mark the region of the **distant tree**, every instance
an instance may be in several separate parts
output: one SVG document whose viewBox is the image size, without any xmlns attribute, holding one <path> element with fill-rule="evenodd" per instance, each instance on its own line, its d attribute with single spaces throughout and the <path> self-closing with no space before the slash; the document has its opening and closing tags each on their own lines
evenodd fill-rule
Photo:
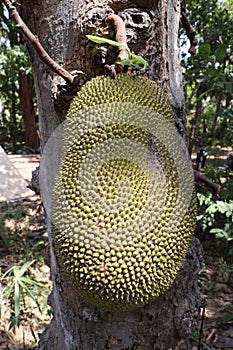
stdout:
<svg viewBox="0 0 233 350">
<path fill-rule="evenodd" d="M 218 117 L 225 118 L 232 122 L 233 116 L 230 110 L 230 101 L 232 100 L 233 88 L 233 73 L 232 75 L 233 59 L 232 53 L 233 49 L 233 39 L 232 35 L 233 19 L 233 3 L 230 1 L 224 1 L 212 0 L 207 2 L 203 0 L 196 1 L 190 0 L 186 0 L 183 6 L 192 24 L 196 29 L 199 39 L 199 48 L 197 56 L 187 57 L 184 53 L 182 61 L 182 65 L 185 70 L 185 84 L 188 110 L 195 109 L 195 116 L 191 125 L 189 136 L 190 143 L 189 148 L 191 152 L 197 129 L 200 121 L 203 115 L 203 111 L 206 106 L 215 105 L 212 114 L 212 118 L 208 124 L 208 135 L 214 138 Z M 205 131 L 207 131 L 207 125 L 205 125 Z"/>
<path fill-rule="evenodd" d="M 3 106 L 1 125 L 7 129 L 9 129 L 10 137 L 13 143 L 13 149 L 16 150 L 16 143 L 19 142 L 19 132 L 22 123 L 24 125 L 25 139 L 26 146 L 37 150 L 39 146 L 39 137 L 36 124 L 36 115 L 34 103 L 34 93 L 32 72 L 27 53 L 24 46 L 21 42 L 21 38 L 19 33 L 15 28 L 14 24 L 6 15 L 2 3 L 0 3 L 1 24 L 0 25 L 1 38 L 0 55 L 0 96 Z"/>
</svg>

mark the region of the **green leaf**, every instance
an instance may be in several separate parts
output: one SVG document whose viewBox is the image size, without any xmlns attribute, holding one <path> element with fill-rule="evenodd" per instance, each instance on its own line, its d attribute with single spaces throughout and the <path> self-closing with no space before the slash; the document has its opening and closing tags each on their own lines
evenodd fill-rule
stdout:
<svg viewBox="0 0 233 350">
<path fill-rule="evenodd" d="M 15 317 L 19 317 L 20 311 L 20 299 L 21 289 L 20 285 L 16 282 L 15 282 L 14 299 L 14 305 Z"/>
<path fill-rule="evenodd" d="M 119 60 L 117 63 L 121 65 L 125 65 L 129 66 L 134 69 L 140 69 L 138 70 L 143 71 L 146 69 L 147 65 L 147 61 L 145 60 L 141 57 L 131 53 L 127 45 L 123 45 L 115 41 L 108 39 L 96 36 L 88 35 L 86 35 L 87 38 L 92 41 L 98 44 L 108 44 L 114 46 L 125 48 L 128 52 L 129 56 L 130 57 L 122 60 Z"/>
<path fill-rule="evenodd" d="M 132 66 L 132 61 L 129 59 L 125 59 L 117 61 L 117 64 L 129 66 Z"/>
<path fill-rule="evenodd" d="M 2 279 L 6 277 L 6 276 L 10 274 L 10 272 L 12 272 L 15 268 L 15 266 L 13 266 L 7 270 L 2 277 Z"/>
<path fill-rule="evenodd" d="M 128 50 L 129 52 L 129 48 L 125 45 L 123 45 L 119 43 L 116 41 L 111 40 L 106 38 L 98 37 L 99 36 L 86 35 L 87 38 L 92 41 L 99 44 L 108 44 L 112 46 L 121 47 L 122 47 Z"/>
<path fill-rule="evenodd" d="M 216 201 L 217 206 L 219 211 L 224 214 L 225 213 L 229 211 L 232 211 L 232 207 L 229 203 L 221 201 Z"/>
<path fill-rule="evenodd" d="M 31 285 L 40 287 L 42 288 L 46 288 L 46 287 L 45 285 L 40 283 L 36 281 L 31 279 L 32 278 L 26 277 L 28 278 L 24 277 L 22 277 L 21 276 L 20 281 L 24 281 L 23 282 Z"/>
<path fill-rule="evenodd" d="M 126 59 L 118 61 L 117 63 L 122 65 L 126 65 L 132 68 L 133 69 L 138 69 L 143 72 L 146 68 L 147 66 L 147 62 L 140 56 L 139 56 L 132 54 L 131 57 L 131 59 Z"/>
<path fill-rule="evenodd" d="M 141 71 L 145 71 L 145 68 L 146 70 L 148 64 L 147 61 L 140 56 L 132 54 L 132 59 L 131 57 L 132 63 L 136 66 L 134 67 L 138 67 Z"/>
<path fill-rule="evenodd" d="M 228 48 L 227 44 L 220 44 L 215 51 L 216 60 L 219 62 L 225 61 L 224 60 L 226 56 L 227 46 Z"/>
<path fill-rule="evenodd" d="M 214 228 L 210 230 L 210 233 L 219 233 L 223 231 L 223 230 L 218 228 Z"/>
<path fill-rule="evenodd" d="M 216 82 L 214 85 L 217 87 L 221 87 L 219 88 L 224 89 L 225 83 L 220 81 L 221 82 Z"/>
<path fill-rule="evenodd" d="M 225 236 L 223 230 L 221 233 L 219 230 L 219 232 L 215 234 L 215 237 L 219 239 L 223 239 Z"/>
<path fill-rule="evenodd" d="M 203 219 L 204 215 L 199 215 L 196 217 L 197 221 L 199 221 Z"/>
<path fill-rule="evenodd" d="M 29 261 L 27 262 L 23 265 L 19 267 L 20 266 L 15 266 L 15 269 L 14 274 L 16 278 L 17 279 L 18 279 L 24 275 L 24 274 L 28 269 L 35 261 L 36 260 L 31 260 L 33 261 Z"/>
<path fill-rule="evenodd" d="M 23 290 L 28 296 L 30 298 L 34 301 L 38 308 L 41 313 L 41 309 L 39 304 L 33 293 L 31 291 L 21 279 L 20 282 L 19 281 L 21 287 L 22 287 Z"/>
<path fill-rule="evenodd" d="M 213 214 L 217 212 L 218 210 L 218 209 L 215 203 L 211 204 L 206 210 L 206 213 Z"/>
<path fill-rule="evenodd" d="M 18 327 L 20 323 L 20 317 L 19 315 L 15 315 L 11 317 L 11 321 L 9 326 L 9 330 L 13 328 L 13 327 L 17 325 Z"/>
<path fill-rule="evenodd" d="M 208 59 L 211 51 L 211 47 L 210 44 L 206 43 L 203 43 L 199 45 L 199 50 L 198 52 L 199 56 L 200 56 L 205 59 Z"/>
</svg>

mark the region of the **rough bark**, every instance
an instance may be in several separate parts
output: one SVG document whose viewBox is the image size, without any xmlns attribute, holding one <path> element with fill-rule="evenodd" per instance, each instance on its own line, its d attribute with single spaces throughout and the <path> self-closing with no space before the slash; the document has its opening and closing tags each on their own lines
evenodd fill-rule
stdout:
<svg viewBox="0 0 233 350">
<path fill-rule="evenodd" d="M 103 20 L 109 13 L 115 12 L 125 20 L 128 38 L 128 44 L 131 50 L 145 58 L 149 62 L 149 67 L 145 74 L 151 79 L 156 80 L 168 94 L 173 107 L 176 124 L 180 133 L 184 134 L 185 127 L 184 104 L 181 69 L 179 65 L 178 28 L 180 13 L 180 2 L 173 0 L 142 1 L 112 0 L 73 0 L 69 1 L 59 0 L 32 1 L 24 0 L 21 7 L 21 13 L 28 26 L 37 36 L 51 57 L 64 66 L 68 71 L 80 70 L 85 74 L 78 77 L 76 86 L 72 89 L 66 89 L 61 78 L 50 73 L 31 50 L 31 56 L 39 108 L 40 129 L 42 150 L 53 131 L 64 118 L 69 104 L 79 87 L 94 76 L 104 73 L 104 63 L 113 63 L 116 56 L 116 49 L 97 46 L 86 39 L 86 34 L 104 36 L 114 40 L 114 30 Z M 184 261 L 183 266 L 173 285 L 161 298 L 157 299 L 150 305 L 129 313 L 111 313 L 98 310 L 81 300 L 67 283 L 58 266 L 54 255 L 51 236 L 51 224 L 48 219 L 48 226 L 50 241 L 50 260 L 53 292 L 49 300 L 55 311 L 52 322 L 41 337 L 39 349 L 73 350 L 132 349 L 146 350 L 155 349 L 163 350 L 174 349 L 178 342 L 190 335 L 198 320 L 200 301 L 197 283 L 197 276 L 202 263 L 200 243 L 194 238 Z"/>
</svg>

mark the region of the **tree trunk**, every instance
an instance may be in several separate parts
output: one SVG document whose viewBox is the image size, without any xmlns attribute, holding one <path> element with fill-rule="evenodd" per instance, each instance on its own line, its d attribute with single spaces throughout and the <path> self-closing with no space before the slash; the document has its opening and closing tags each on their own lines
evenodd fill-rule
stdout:
<svg viewBox="0 0 233 350">
<path fill-rule="evenodd" d="M 196 131 L 199 124 L 199 122 L 202 110 L 202 100 L 200 97 L 200 96 L 202 93 L 202 86 L 200 86 L 197 91 L 196 96 L 197 99 L 196 106 L 195 114 L 194 119 L 189 135 L 189 154 L 191 155 L 192 153 L 194 140 L 195 140 Z"/>
<path fill-rule="evenodd" d="M 211 131 L 211 137 L 214 138 L 215 131 L 217 126 L 217 123 L 219 112 L 221 108 L 222 101 L 222 97 L 221 95 L 217 97 L 216 106 L 216 108 L 213 120 Z"/>
<path fill-rule="evenodd" d="M 14 154 L 16 151 L 17 133 L 17 129 L 16 108 L 16 91 L 17 93 L 16 87 L 14 81 L 11 85 L 12 89 L 12 105 L 10 109 L 10 118 L 11 122 L 10 127 L 10 136 L 12 141 L 13 149 Z"/>
<path fill-rule="evenodd" d="M 32 92 L 32 82 L 29 81 L 30 78 L 27 75 L 20 73 L 18 78 L 19 82 L 19 91 L 18 91 L 22 110 L 25 130 L 25 140 L 26 146 L 30 147 L 33 149 L 38 149 L 39 145 L 39 136 L 37 131 L 36 120 L 36 115 L 33 103 Z"/>
<path fill-rule="evenodd" d="M 104 22 L 105 15 L 114 12 L 125 20 L 129 46 L 133 52 L 142 56 L 148 61 L 149 65 L 145 75 L 159 83 L 168 94 L 173 108 L 176 125 L 181 135 L 184 136 L 185 126 L 184 101 L 181 71 L 179 61 L 178 32 L 180 13 L 180 1 L 162 0 L 152 1 L 78 0 L 67 1 L 55 0 L 40 1 L 33 2 L 26 0 L 21 5 L 21 13 L 28 26 L 37 36 L 50 55 L 68 70 L 80 70 L 85 73 L 77 78 L 76 90 L 88 80 L 97 75 L 104 73 L 103 62 L 111 63 L 115 56 L 113 48 L 107 50 L 89 43 L 84 35 L 90 34 L 108 37 L 114 40 L 114 30 Z M 38 349 L 91 350 L 113 349 L 144 350 L 156 349 L 163 350 L 174 349 L 180 340 L 188 337 L 196 326 L 199 318 L 200 297 L 197 285 L 197 276 L 202 264 L 201 248 L 198 239 L 193 239 L 180 272 L 175 281 L 168 291 L 150 305 L 132 312 L 122 313 L 112 313 L 99 310 L 83 301 L 68 284 L 59 269 L 53 249 L 51 234 L 51 224 L 48 218 L 48 227 L 50 243 L 50 261 L 53 286 L 50 302 L 54 310 L 53 320 L 41 337 Z M 65 90 L 59 87 L 65 83 L 61 78 L 49 73 L 47 68 L 38 59 L 34 52 L 31 52 L 35 83 L 38 101 L 41 141 L 42 150 L 54 130 L 64 118 L 70 102 L 76 91 L 71 89 Z"/>
</svg>

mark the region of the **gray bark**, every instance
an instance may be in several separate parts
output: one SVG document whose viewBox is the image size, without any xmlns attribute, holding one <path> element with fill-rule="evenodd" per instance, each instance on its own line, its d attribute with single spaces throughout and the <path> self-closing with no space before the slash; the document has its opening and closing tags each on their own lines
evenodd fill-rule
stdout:
<svg viewBox="0 0 233 350">
<path fill-rule="evenodd" d="M 129 47 L 148 61 L 149 65 L 145 75 L 159 83 L 168 94 L 173 108 L 175 121 L 180 133 L 184 136 L 185 126 L 184 99 L 182 85 L 182 76 L 179 62 L 178 31 L 180 11 L 180 2 L 175 0 L 140 1 L 114 0 L 53 0 L 35 1 L 23 0 L 21 8 L 21 14 L 33 33 L 37 35 L 42 44 L 55 61 L 61 64 L 69 71 L 80 70 L 85 74 L 78 76 L 76 89 L 62 89 L 58 87 L 64 85 L 62 78 L 55 76 L 40 62 L 34 52 L 30 50 L 38 101 L 42 150 L 53 131 L 65 117 L 70 102 L 78 89 L 88 80 L 97 75 L 104 73 L 103 63 L 112 63 L 116 55 L 115 50 L 111 48 L 99 47 L 87 41 L 85 35 L 89 34 L 109 37 L 114 40 L 114 30 L 104 23 L 104 17 L 111 12 L 119 14 L 126 22 Z M 199 315 L 200 299 L 197 283 L 197 276 L 202 264 L 202 257 L 200 244 L 197 239 L 193 239 L 180 272 L 173 284 L 167 292 L 148 306 L 129 313 L 114 313 L 101 311 L 84 302 L 67 283 L 58 266 L 53 249 L 51 235 L 51 226 L 48 219 L 48 226 L 50 241 L 50 261 L 53 290 L 50 299 L 54 312 L 53 320 L 41 337 L 38 349 L 74 350 L 132 349 L 145 350 L 156 349 L 163 350 L 174 349 L 179 342 L 190 335 L 197 324 Z"/>
</svg>

